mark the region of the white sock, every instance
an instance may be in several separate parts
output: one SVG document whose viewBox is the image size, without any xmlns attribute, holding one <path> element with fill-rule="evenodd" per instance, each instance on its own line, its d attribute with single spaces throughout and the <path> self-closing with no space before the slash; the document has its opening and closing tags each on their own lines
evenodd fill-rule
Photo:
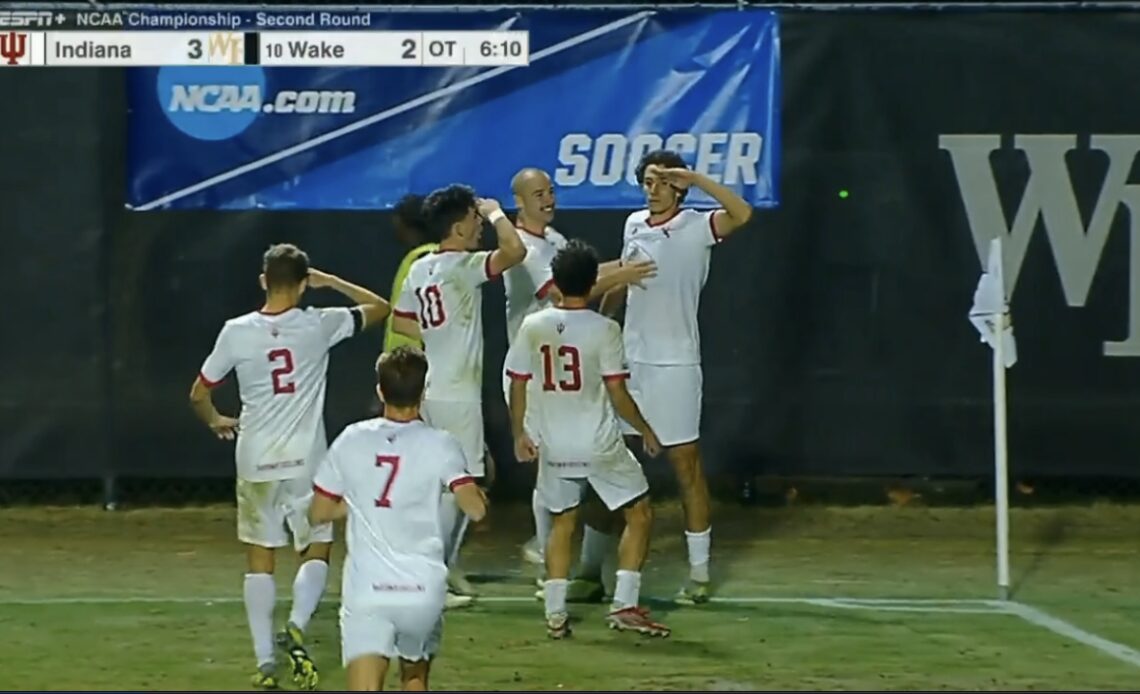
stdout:
<svg viewBox="0 0 1140 694">
<path fill-rule="evenodd" d="M 546 546 L 553 524 L 553 516 L 547 508 L 542 498 L 537 489 L 532 493 L 532 510 L 535 524 L 537 544 L 539 553 L 544 556 Z"/>
<path fill-rule="evenodd" d="M 616 585 L 612 607 L 616 609 L 638 606 L 639 600 L 641 573 L 636 571 L 618 570 L 616 576 Z"/>
<path fill-rule="evenodd" d="M 709 569 L 711 538 L 711 527 L 705 531 L 697 533 L 685 531 L 690 567 L 690 578 L 694 581 L 704 583 L 709 581 Z"/>
<path fill-rule="evenodd" d="M 252 573 L 244 575 L 243 594 L 247 617 L 258 667 L 275 662 L 274 653 L 273 622 L 276 597 L 276 586 L 272 575 L 263 573 Z"/>
<path fill-rule="evenodd" d="M 568 579 L 548 579 L 544 585 L 544 589 L 545 611 L 547 616 L 567 612 L 566 605 L 568 583 Z"/>
<path fill-rule="evenodd" d="M 444 493 L 441 498 L 439 509 L 440 529 L 444 543 L 444 559 L 450 568 L 451 557 L 455 547 L 456 537 L 455 531 L 459 518 L 460 512 L 453 493 Z"/>
<path fill-rule="evenodd" d="M 317 607 L 325 589 L 329 567 L 326 561 L 318 559 L 314 559 L 305 562 L 299 567 L 293 585 L 293 601 L 289 621 L 304 631 Z"/>
<path fill-rule="evenodd" d="M 596 580 L 601 580 L 603 564 L 608 555 L 614 552 L 618 541 L 616 537 L 598 531 L 588 526 L 585 526 L 578 567 L 576 573 L 577 578 Z"/>
</svg>

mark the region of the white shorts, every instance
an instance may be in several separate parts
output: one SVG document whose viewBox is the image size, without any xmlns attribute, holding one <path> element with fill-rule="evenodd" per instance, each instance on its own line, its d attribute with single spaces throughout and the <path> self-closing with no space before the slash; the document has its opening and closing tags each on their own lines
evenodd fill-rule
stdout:
<svg viewBox="0 0 1140 694">
<path fill-rule="evenodd" d="M 381 606 L 351 609 L 342 605 L 340 615 L 342 662 L 344 666 L 361 657 L 372 656 L 417 661 L 433 657 L 438 651 L 442 634 L 444 597 L 440 596 L 438 600 L 402 605 Z"/>
<path fill-rule="evenodd" d="M 484 427 L 481 403 L 433 400 L 424 400 L 421 409 L 421 414 L 424 420 L 429 426 L 446 431 L 459 441 L 467 461 L 467 470 L 472 476 L 481 477 L 485 475 L 484 452 Z"/>
<path fill-rule="evenodd" d="M 268 548 L 279 548 L 288 546 L 292 534 L 294 548 L 299 552 L 312 543 L 331 543 L 333 539 L 333 526 L 331 522 L 310 527 L 307 514 L 312 494 L 312 481 L 307 475 L 293 479 L 257 482 L 238 479 L 236 485 L 238 538 L 243 543 Z"/>
<path fill-rule="evenodd" d="M 630 368 L 629 391 L 647 422 L 654 430 L 663 446 L 674 446 L 696 442 L 700 436 L 703 379 L 700 365 L 656 365 L 632 362 Z M 637 435 L 636 430 L 622 420 L 623 435 Z"/>
<path fill-rule="evenodd" d="M 613 455 L 603 460 L 595 461 L 587 477 L 573 478 L 559 477 L 544 465 L 540 469 L 537 486 L 542 502 L 553 513 L 561 513 L 577 507 L 581 503 L 588 484 L 611 511 L 616 510 L 644 495 L 649 491 L 648 483 L 640 464 L 632 452 L 624 446 L 620 446 Z"/>
</svg>

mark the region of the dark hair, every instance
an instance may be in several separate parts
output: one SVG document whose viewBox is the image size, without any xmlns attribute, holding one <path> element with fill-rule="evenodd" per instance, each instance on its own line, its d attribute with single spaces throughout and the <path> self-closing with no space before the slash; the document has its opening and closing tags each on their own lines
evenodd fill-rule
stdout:
<svg viewBox="0 0 1140 694">
<path fill-rule="evenodd" d="M 306 253 L 293 244 L 284 243 L 272 245 L 264 254 L 262 269 L 265 276 L 267 290 L 288 287 L 295 287 L 309 276 L 309 259 Z"/>
<path fill-rule="evenodd" d="M 422 235 L 427 235 L 427 224 L 424 213 L 424 197 L 410 192 L 398 201 L 393 209 L 396 220 L 405 227 Z"/>
<path fill-rule="evenodd" d="M 578 239 L 573 239 L 557 252 L 551 264 L 554 283 L 564 297 L 586 298 L 597 281 L 599 264 L 597 252 L 590 245 Z"/>
<path fill-rule="evenodd" d="M 402 346 L 381 354 L 376 364 L 377 381 L 384 404 L 395 407 L 411 407 L 420 405 L 425 385 L 428 363 L 423 351 L 414 346 Z"/>
<path fill-rule="evenodd" d="M 448 236 L 453 225 L 465 218 L 476 205 L 476 197 L 473 189 L 464 185 L 454 184 L 444 188 L 435 190 L 426 197 L 423 204 L 423 212 L 429 231 L 435 239 L 441 241 Z"/>
<path fill-rule="evenodd" d="M 635 170 L 636 179 L 639 185 L 644 183 L 646 170 L 649 166 L 654 165 L 665 168 L 688 168 L 683 158 L 677 152 L 670 150 L 656 150 L 646 153 L 640 160 Z M 687 189 L 678 189 L 678 202 L 683 201 L 687 195 Z"/>
</svg>

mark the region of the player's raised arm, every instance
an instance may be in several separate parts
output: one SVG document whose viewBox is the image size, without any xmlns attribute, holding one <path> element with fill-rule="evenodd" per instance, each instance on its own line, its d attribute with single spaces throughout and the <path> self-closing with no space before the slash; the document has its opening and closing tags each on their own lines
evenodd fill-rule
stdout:
<svg viewBox="0 0 1140 694">
<path fill-rule="evenodd" d="M 651 165 L 647 170 L 647 174 L 652 170 L 670 184 L 682 190 L 694 186 L 711 196 L 722 208 L 712 213 L 711 221 L 714 236 L 722 240 L 743 226 L 750 220 L 753 210 L 752 206 L 734 191 L 704 175 L 685 168 L 668 168 Z"/>
<path fill-rule="evenodd" d="M 496 232 L 498 248 L 491 254 L 488 263 L 489 274 L 495 276 L 500 275 L 506 270 L 519 264 L 525 259 L 527 251 L 525 246 L 519 237 L 517 229 L 502 210 L 497 200 L 482 198 L 477 201 L 477 211 L 481 217 L 492 224 Z"/>
<path fill-rule="evenodd" d="M 342 294 L 357 304 L 353 309 L 359 311 L 362 318 L 361 329 L 366 329 L 378 324 L 388 317 L 391 310 L 389 302 L 373 292 L 367 289 L 347 281 L 337 276 L 314 269 L 309 270 L 309 286 L 315 288 L 330 288 Z"/>
<path fill-rule="evenodd" d="M 228 440 L 234 439 L 238 423 L 237 419 L 220 414 L 212 401 L 212 389 L 223 381 L 234 367 L 234 360 L 231 347 L 232 335 L 228 327 L 223 327 L 210 354 L 208 355 L 192 385 L 189 397 L 191 406 L 196 415 L 221 439 Z"/>
</svg>

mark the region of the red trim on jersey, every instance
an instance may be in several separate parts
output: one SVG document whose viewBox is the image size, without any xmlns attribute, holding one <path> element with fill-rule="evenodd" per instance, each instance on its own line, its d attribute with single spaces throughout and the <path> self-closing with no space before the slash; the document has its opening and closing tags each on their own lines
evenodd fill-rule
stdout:
<svg viewBox="0 0 1140 694">
<path fill-rule="evenodd" d="M 417 317 L 416 313 L 411 311 L 405 311 L 397 309 L 393 311 L 393 315 L 399 318 L 416 319 Z"/>
<path fill-rule="evenodd" d="M 532 231 L 524 226 L 519 225 L 516 221 L 515 226 L 518 231 L 521 231 L 531 235 L 537 238 L 546 239 L 546 231 L 545 226 L 541 232 L 536 232 Z"/>
<path fill-rule="evenodd" d="M 324 489 L 315 483 L 313 486 L 313 491 L 334 501 L 338 502 L 342 500 L 344 496 L 335 494 L 334 493 Z"/>
<path fill-rule="evenodd" d="M 276 316 L 284 314 L 299 307 L 295 305 L 290 307 L 276 311 L 268 311 L 263 307 L 257 311 L 259 314 L 267 316 Z"/>
<path fill-rule="evenodd" d="M 224 377 L 217 381 L 213 381 L 207 377 L 201 372 L 198 373 L 198 378 L 209 390 L 221 384 L 225 379 Z"/>
<path fill-rule="evenodd" d="M 437 249 L 431 252 L 434 254 L 453 253 L 466 252 L 468 251 L 460 249 Z"/>
<path fill-rule="evenodd" d="M 497 279 L 501 276 L 502 272 L 494 272 L 492 268 L 492 257 L 493 253 L 488 253 L 485 260 L 484 268 L 485 274 L 489 281 Z"/>
<path fill-rule="evenodd" d="M 647 215 L 646 222 L 649 227 L 659 227 L 671 221 L 679 215 L 685 208 L 678 207 L 674 213 L 665 219 L 655 222 L 650 221 L 649 216 L 651 215 Z"/>
<path fill-rule="evenodd" d="M 386 420 L 395 423 L 409 423 L 417 421 L 423 421 L 421 416 L 417 414 L 416 416 L 409 419 L 401 419 L 390 416 L 386 414 L 382 416 Z"/>
<path fill-rule="evenodd" d="M 561 305 L 557 307 L 560 310 L 568 311 L 589 310 L 589 306 L 569 306 Z"/>
<path fill-rule="evenodd" d="M 532 374 L 524 374 L 510 370 L 511 369 L 506 369 L 506 373 L 508 377 L 514 380 L 528 381 L 532 378 Z"/>
<path fill-rule="evenodd" d="M 475 484 L 475 478 L 471 476 L 463 476 L 453 480 L 449 484 L 449 490 L 453 492 L 457 488 L 469 484 Z"/>
<path fill-rule="evenodd" d="M 709 213 L 709 224 L 711 233 L 715 243 L 720 243 L 725 239 L 719 233 L 716 227 L 715 216 L 718 210 L 714 210 Z"/>
<path fill-rule="evenodd" d="M 552 277 L 545 282 L 538 289 L 535 294 L 536 298 L 543 300 L 545 299 L 550 290 L 554 285 L 554 281 Z"/>
<path fill-rule="evenodd" d="M 608 374 L 602 376 L 604 381 L 615 381 L 626 380 L 630 378 L 630 372 L 620 372 L 622 373 Z"/>
</svg>

